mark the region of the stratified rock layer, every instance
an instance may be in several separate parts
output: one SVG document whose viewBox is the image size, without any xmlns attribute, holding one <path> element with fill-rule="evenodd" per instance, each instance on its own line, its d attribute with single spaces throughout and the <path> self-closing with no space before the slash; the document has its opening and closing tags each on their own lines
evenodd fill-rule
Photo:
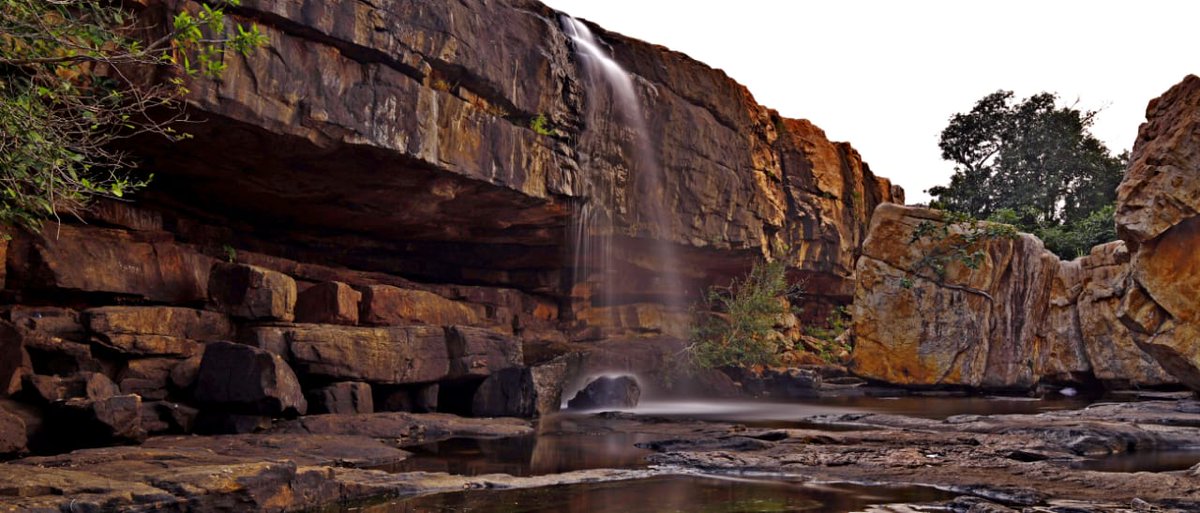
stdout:
<svg viewBox="0 0 1200 513">
<path fill-rule="evenodd" d="M 853 371 L 865 377 L 898 384 L 926 386 L 957 385 L 997 389 L 1028 389 L 1040 383 L 1087 383 L 1096 378 L 1110 386 L 1150 386 L 1170 383 L 1174 380 L 1133 344 L 1133 339 L 1117 318 L 1117 306 L 1125 291 L 1125 278 L 1129 274 L 1128 253 L 1120 241 L 1095 247 L 1087 257 L 1063 263 L 1030 234 L 983 236 L 973 244 L 964 239 L 988 232 L 988 225 L 950 224 L 944 237 L 931 237 L 947 225 L 940 212 L 927 209 L 884 205 L 877 210 L 858 265 L 858 281 L 854 306 L 854 336 Z M 978 251 L 981 257 L 975 269 L 956 256 L 939 263 L 929 257 L 960 246 L 966 256 Z"/>
<path fill-rule="evenodd" d="M 1148 105 L 1146 122 L 1141 126 L 1126 176 L 1118 189 L 1116 220 L 1118 232 L 1132 251 L 1130 291 L 1121 301 L 1119 313 L 1139 346 L 1154 357 L 1165 369 L 1195 390 L 1200 390 L 1200 267 L 1200 168 L 1200 77 L 1191 75 Z"/>
</svg>

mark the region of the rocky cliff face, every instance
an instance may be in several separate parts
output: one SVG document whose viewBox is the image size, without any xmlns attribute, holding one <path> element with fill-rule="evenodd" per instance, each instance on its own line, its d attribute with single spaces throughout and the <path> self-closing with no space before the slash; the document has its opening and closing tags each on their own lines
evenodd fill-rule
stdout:
<svg viewBox="0 0 1200 513">
<path fill-rule="evenodd" d="M 988 231 L 989 224 L 949 224 L 939 211 L 883 204 L 876 212 L 857 269 L 858 281 L 853 309 L 855 346 L 852 365 L 857 374 L 897 384 L 924 386 L 955 385 L 995 389 L 1028 389 L 1040 383 L 1087 384 L 1098 380 L 1108 386 L 1150 386 L 1172 383 L 1173 379 L 1134 345 L 1131 333 L 1119 323 L 1116 307 L 1127 294 L 1126 280 L 1130 272 L 1129 254 L 1122 241 L 1098 246 L 1088 255 L 1070 262 L 1062 262 L 1031 235 Z M 964 255 L 980 253 L 974 269 L 961 257 L 938 262 L 929 258 L 947 249 L 962 249 Z"/>
<path fill-rule="evenodd" d="M 311 251 L 304 257 L 426 281 L 506 286 L 549 295 L 562 293 L 570 219 L 587 195 L 585 184 L 599 181 L 612 191 L 615 247 L 622 280 L 615 295 L 624 302 L 657 301 L 664 291 L 654 289 L 657 261 L 645 253 L 647 238 L 666 239 L 678 246 L 693 286 L 741 273 L 753 257 L 787 246 L 794 268 L 813 277 L 814 294 L 842 302 L 849 300 L 855 250 L 875 204 L 902 200 L 902 191 L 872 174 L 849 145 L 832 143 L 811 123 L 785 119 L 755 102 L 746 89 L 723 74 L 676 52 L 594 28 L 616 60 L 634 76 L 658 164 L 664 169 L 660 190 L 639 190 L 629 126 L 613 114 L 611 93 L 588 86 L 572 44 L 561 28 L 561 15 L 534 1 L 383 2 L 255 0 L 236 11 L 263 26 L 271 45 L 246 58 L 228 55 L 228 70 L 220 83 L 196 83 L 193 103 L 207 120 L 192 143 L 146 148 L 161 184 L 150 201 L 237 221 L 238 229 L 226 235 L 234 244 L 256 237 Z M 647 203 L 663 204 L 669 215 L 664 227 L 648 221 Z M 536 117 L 544 118 L 550 134 L 530 128 Z"/>
<path fill-rule="evenodd" d="M 793 277 L 808 279 L 811 317 L 851 298 L 855 252 L 876 204 L 902 200 L 902 191 L 874 175 L 850 145 L 830 142 L 818 128 L 759 106 L 745 89 L 724 74 L 676 52 L 594 28 L 616 60 L 632 74 L 663 180 L 647 190 L 634 162 L 631 126 L 614 116 L 610 92 L 589 87 L 559 13 L 531 0 L 389 1 L 246 0 L 231 15 L 260 25 L 271 42 L 248 57 L 228 54 L 223 79 L 190 83 L 193 139 L 177 143 L 139 139 L 132 148 L 157 177 L 135 204 L 103 202 L 81 222 L 49 223 L 38 233 L 18 231 L 0 247 L 6 262 L 0 335 L 0 386 L 25 406 L 0 405 L 4 426 L 4 453 L 70 440 L 52 428 L 86 421 L 98 435 L 87 444 L 135 441 L 162 432 L 240 432 L 261 429 L 272 417 L 385 410 L 494 413 L 513 403 L 526 415 L 557 406 L 562 383 L 581 364 L 553 357 L 581 347 L 571 343 L 604 339 L 614 350 L 593 360 L 615 366 L 661 365 L 670 334 L 686 331 L 685 312 L 664 309 L 687 301 L 705 285 L 742 274 L 763 254 L 788 259 Z M 572 226 L 599 183 L 613 222 L 601 237 L 612 240 L 615 292 L 572 268 Z M 668 265 L 684 270 L 686 297 L 672 298 L 655 277 Z M 142 16 L 166 24 L 172 11 L 197 7 L 187 1 L 147 2 Z M 650 240 L 667 241 L 681 257 L 669 265 L 646 249 Z M 666 223 L 649 223 L 649 204 L 666 205 Z M 474 394 L 487 381 L 488 394 Z"/>
<path fill-rule="evenodd" d="M 1120 302 L 1119 314 L 1139 346 L 1152 355 L 1168 371 L 1193 389 L 1200 390 L 1200 301 L 1200 254 L 1196 250 L 1200 241 L 1200 117 L 1200 77 L 1190 75 L 1147 107 L 1147 122 L 1142 125 L 1135 143 L 1128 172 L 1118 190 L 1116 221 L 1119 234 L 1132 250 L 1130 290 Z"/>
</svg>

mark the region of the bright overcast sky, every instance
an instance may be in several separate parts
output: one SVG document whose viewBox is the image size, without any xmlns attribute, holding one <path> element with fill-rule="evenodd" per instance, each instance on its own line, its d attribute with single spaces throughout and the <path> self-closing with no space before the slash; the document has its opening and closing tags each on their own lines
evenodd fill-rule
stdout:
<svg viewBox="0 0 1200 513">
<path fill-rule="evenodd" d="M 976 100 L 998 89 L 1014 90 L 1021 98 L 1040 91 L 1054 92 L 1085 109 L 1103 108 L 1092 131 L 1116 153 L 1131 147 L 1148 102 L 1190 73 L 1200 74 L 1200 0 L 1079 1 L 1073 0 L 942 1 L 856 0 L 795 1 L 779 0 L 542 0 L 548 5 L 616 32 L 673 48 L 726 73 L 752 91 L 758 102 L 789 117 L 809 119 L 824 129 L 832 140 L 849 141 L 879 175 L 890 177 L 906 189 L 908 202 L 926 201 L 925 188 L 947 182 L 953 167 L 940 159 L 937 138 L 951 114 L 970 110 Z"/>
</svg>

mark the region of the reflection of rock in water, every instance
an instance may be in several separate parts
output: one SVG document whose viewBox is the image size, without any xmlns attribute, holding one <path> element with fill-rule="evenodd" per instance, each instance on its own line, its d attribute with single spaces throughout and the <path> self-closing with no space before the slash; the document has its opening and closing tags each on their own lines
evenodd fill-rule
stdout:
<svg viewBox="0 0 1200 513">
<path fill-rule="evenodd" d="M 621 376 L 615 377 L 603 376 L 590 382 L 568 402 L 568 408 L 582 410 L 605 408 L 631 408 L 637 406 L 641 393 L 641 388 L 635 379 L 631 376 Z"/>
</svg>

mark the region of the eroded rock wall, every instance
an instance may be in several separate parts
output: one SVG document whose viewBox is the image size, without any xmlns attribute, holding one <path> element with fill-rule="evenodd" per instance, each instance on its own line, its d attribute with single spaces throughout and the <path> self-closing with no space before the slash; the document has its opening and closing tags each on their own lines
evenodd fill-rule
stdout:
<svg viewBox="0 0 1200 513">
<path fill-rule="evenodd" d="M 160 181 L 147 201 L 230 218 L 239 228 L 222 236 L 234 241 L 252 236 L 310 250 L 304 258 L 427 281 L 495 285 L 548 294 L 563 294 L 571 218 L 578 205 L 588 200 L 585 184 L 600 181 L 612 194 L 616 264 L 622 277 L 617 293 L 590 297 L 618 297 L 621 303 L 662 303 L 666 291 L 653 288 L 663 264 L 648 254 L 646 238 L 665 239 L 678 246 L 689 294 L 745 271 L 754 258 L 769 253 L 791 260 L 795 271 L 811 279 L 813 296 L 845 303 L 852 293 L 853 261 L 871 212 L 879 202 L 902 201 L 902 191 L 874 175 L 849 145 L 831 142 L 811 123 L 786 119 L 756 103 L 747 90 L 722 73 L 675 52 L 593 27 L 618 62 L 632 74 L 663 180 L 654 191 L 640 186 L 631 127 L 613 113 L 611 92 L 588 85 L 569 37 L 560 28 L 562 15 L 534 1 L 385 2 L 256 0 L 243 3 L 236 15 L 259 24 L 271 42 L 247 57 L 229 54 L 221 82 L 196 82 L 191 103 L 207 122 L 196 126 L 191 143 L 142 147 Z M 649 221 L 648 203 L 661 204 L 668 214 L 665 227 Z M 531 120 L 544 117 L 551 133 L 534 131 Z M 189 5 L 170 1 L 164 11 Z M 221 158 L 212 158 L 212 147 L 222 147 Z"/>
<path fill-rule="evenodd" d="M 852 366 L 859 375 L 891 383 L 919 386 L 964 386 L 991 389 L 1029 389 L 1041 383 L 1088 384 L 1097 380 L 1111 387 L 1164 385 L 1174 380 L 1134 345 L 1132 336 L 1117 319 L 1117 306 L 1126 292 L 1126 277 L 1130 272 L 1128 252 L 1121 241 L 1098 246 L 1088 255 L 1069 262 L 1062 262 L 1030 234 L 988 234 L 988 224 L 948 224 L 940 211 L 884 204 L 877 209 L 857 267 L 858 280 L 853 308 L 855 345 Z M 973 269 L 964 258 L 952 257 L 940 263 L 928 258 L 947 248 L 962 248 L 964 257 L 979 252 L 980 258 Z"/>
<path fill-rule="evenodd" d="M 1131 332 L 1135 341 L 1173 375 L 1193 389 L 1200 390 L 1200 254 L 1200 139 L 1200 77 L 1191 75 L 1148 105 L 1147 120 L 1140 128 L 1126 176 L 1118 189 L 1116 220 L 1119 235 L 1128 245 L 1132 254 L 1129 290 L 1119 305 L 1119 316 Z"/>
</svg>

